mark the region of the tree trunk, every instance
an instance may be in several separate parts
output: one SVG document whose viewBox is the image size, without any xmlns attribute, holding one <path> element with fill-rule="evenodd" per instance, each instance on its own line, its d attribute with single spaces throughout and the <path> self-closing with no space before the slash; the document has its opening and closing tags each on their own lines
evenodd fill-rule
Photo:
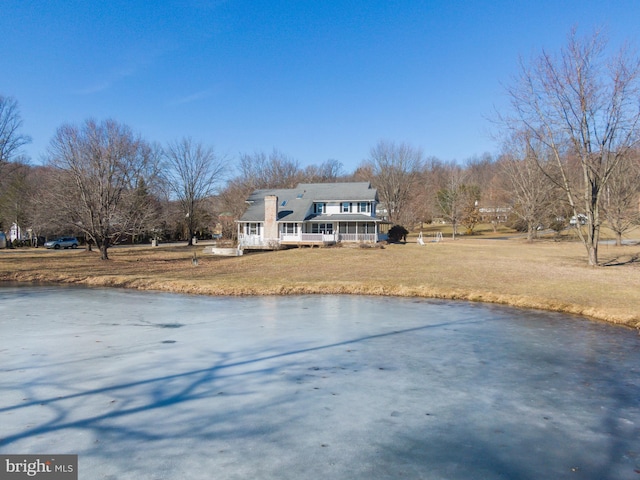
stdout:
<svg viewBox="0 0 640 480">
<path fill-rule="evenodd" d="M 622 233 L 620 232 L 616 232 L 616 246 L 622 246 Z"/>
<path fill-rule="evenodd" d="M 100 248 L 101 260 L 109 260 L 108 255 L 108 244 L 105 242 L 100 245 Z"/>
<path fill-rule="evenodd" d="M 533 243 L 533 242 L 536 237 L 536 222 L 533 220 L 529 219 L 527 222 L 527 242 L 529 243 Z"/>
<path fill-rule="evenodd" d="M 587 247 L 588 253 L 588 260 L 589 266 L 598 266 L 598 248 L 597 243 L 595 244 L 590 245 Z"/>
<path fill-rule="evenodd" d="M 597 205 L 594 209 L 592 205 L 593 210 L 589 211 L 587 215 L 588 216 L 587 223 L 587 232 L 585 246 L 587 247 L 588 255 L 588 262 L 589 266 L 598 266 L 598 254 L 599 232 L 599 227 L 596 223 L 596 219 L 598 218 Z M 580 228 L 579 220 L 577 227 Z"/>
</svg>

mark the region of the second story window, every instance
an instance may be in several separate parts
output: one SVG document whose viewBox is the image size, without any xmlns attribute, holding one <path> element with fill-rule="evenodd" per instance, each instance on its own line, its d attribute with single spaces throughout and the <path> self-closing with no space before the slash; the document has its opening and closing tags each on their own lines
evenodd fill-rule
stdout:
<svg viewBox="0 0 640 480">
<path fill-rule="evenodd" d="M 361 213 L 370 213 L 371 211 L 371 204 L 367 202 L 362 202 L 358 203 L 358 212 Z"/>
<path fill-rule="evenodd" d="M 347 202 L 343 202 L 342 204 L 341 211 L 343 213 L 350 213 L 351 211 L 351 203 Z"/>
<path fill-rule="evenodd" d="M 315 214 L 319 214 L 326 213 L 326 204 L 324 203 L 314 203 L 314 212 Z"/>
</svg>

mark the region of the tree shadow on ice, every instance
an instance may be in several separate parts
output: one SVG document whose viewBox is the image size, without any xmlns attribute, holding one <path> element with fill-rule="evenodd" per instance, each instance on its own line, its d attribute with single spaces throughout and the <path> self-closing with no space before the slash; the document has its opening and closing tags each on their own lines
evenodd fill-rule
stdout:
<svg viewBox="0 0 640 480">
<path fill-rule="evenodd" d="M 91 431 L 97 439 L 107 436 L 115 449 L 126 449 L 126 445 L 136 441 L 155 441 L 180 438 L 240 438 L 262 434 L 264 427 L 265 412 L 277 409 L 280 415 L 286 410 L 282 406 L 297 401 L 291 394 L 290 379 L 282 374 L 300 361 L 299 356 L 391 336 L 446 326 L 449 322 L 381 333 L 318 346 L 306 346 L 284 352 L 266 349 L 248 354 L 244 353 L 201 352 L 197 358 L 190 357 L 185 363 L 210 364 L 204 368 L 195 368 L 168 374 L 157 374 L 158 370 L 180 370 L 180 365 L 162 363 L 150 365 L 149 372 L 154 375 L 130 381 L 87 389 L 86 384 L 91 382 L 91 378 L 74 378 L 69 370 L 66 376 L 49 376 L 48 371 L 21 385 L 23 402 L 0 407 L 0 414 L 25 414 L 31 418 L 26 424 L 4 429 L 0 444 L 0 449 L 27 438 L 73 430 Z M 281 417 L 278 422 L 270 422 L 267 429 L 278 429 L 283 422 Z M 282 381 L 286 388 L 273 389 L 274 382 Z M 241 429 L 233 420 L 243 419 Z M 270 389 L 268 396 L 260 393 L 266 389 Z M 105 376 L 99 382 L 106 383 L 109 377 Z M 245 420 L 252 417 L 256 419 L 253 423 Z M 52 396 L 51 391 L 62 394 Z"/>
<path fill-rule="evenodd" d="M 110 383 L 108 374 L 97 379 L 73 377 L 73 368 L 64 376 L 51 376 L 45 367 L 39 376 L 21 384 L 23 401 L 0 407 L 3 423 L 0 447 L 4 450 L 32 437 L 46 437 L 58 451 L 72 448 L 60 434 L 87 431 L 91 437 L 72 453 L 126 462 L 126 469 L 145 467 L 129 461 L 131 453 L 141 449 L 162 456 L 185 454 L 185 444 L 203 456 L 211 454 L 210 448 L 226 448 L 230 444 L 254 457 L 294 455 L 307 438 L 290 425 L 318 425 L 306 419 L 331 393 L 319 398 L 312 390 L 322 376 L 338 373 L 344 352 L 357 344 L 466 323 L 483 323 L 475 320 L 467 322 L 448 322 L 380 333 L 316 346 L 306 344 L 286 349 L 269 345 L 259 350 L 230 352 L 196 351 L 174 362 L 163 349 L 163 361 L 141 365 L 135 372 L 123 371 L 118 377 L 127 375 L 131 380 Z M 499 478 L 522 479 L 547 478 L 637 478 L 631 456 L 639 451 L 637 426 L 640 385 L 629 381 L 628 368 L 614 360 L 603 365 L 591 347 L 578 377 L 571 377 L 561 401 L 575 408 L 576 415 L 564 413 L 550 420 L 544 418 L 555 404 L 535 398 L 536 392 L 548 388 L 537 371 L 526 377 L 527 389 L 519 394 L 518 401 L 484 407 L 496 416 L 525 399 L 543 405 L 508 418 L 484 422 L 474 397 L 444 420 L 439 411 L 430 411 L 402 424 L 402 411 L 385 418 L 385 428 L 369 441 L 377 444 L 376 455 L 363 443 L 361 463 L 370 472 L 369 478 L 396 478 L 402 474 L 410 478 Z M 348 370 L 350 375 L 373 374 L 379 366 L 370 364 L 368 373 L 365 368 Z M 443 397 L 442 409 L 448 409 L 455 399 Z M 343 412 L 357 410 L 361 405 L 345 404 Z M 14 417 L 29 417 L 24 426 Z M 581 430 L 570 430 L 566 425 L 580 425 Z M 372 384 L 378 387 L 384 383 L 376 378 Z M 416 408 L 426 408 L 427 398 Z M 496 369 L 495 375 L 502 375 L 504 370 Z M 482 389 L 493 383 L 478 384 Z M 584 410 L 587 417 L 577 415 Z M 478 367 L 477 358 L 471 366 Z M 364 400 L 362 395 L 352 398 Z"/>
</svg>

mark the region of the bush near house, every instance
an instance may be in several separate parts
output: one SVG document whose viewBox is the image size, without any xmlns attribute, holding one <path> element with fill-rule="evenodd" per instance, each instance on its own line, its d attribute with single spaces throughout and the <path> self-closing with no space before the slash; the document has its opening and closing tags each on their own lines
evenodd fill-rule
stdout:
<svg viewBox="0 0 640 480">
<path fill-rule="evenodd" d="M 395 243 L 402 241 L 406 242 L 406 239 L 409 232 L 405 227 L 398 225 L 394 225 L 389 229 L 388 236 L 388 241 Z"/>
</svg>

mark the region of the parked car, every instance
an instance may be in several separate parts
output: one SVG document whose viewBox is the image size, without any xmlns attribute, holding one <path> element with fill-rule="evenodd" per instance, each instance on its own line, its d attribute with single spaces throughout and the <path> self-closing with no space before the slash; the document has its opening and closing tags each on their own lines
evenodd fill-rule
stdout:
<svg viewBox="0 0 640 480">
<path fill-rule="evenodd" d="M 51 248 L 56 249 L 65 248 L 63 249 L 70 248 L 77 248 L 79 244 L 77 238 L 73 237 L 63 237 L 53 240 L 49 241 L 44 244 L 46 248 L 51 249 Z"/>
<path fill-rule="evenodd" d="M 578 214 L 577 216 L 572 216 L 569 223 L 573 226 L 577 226 L 578 224 L 583 225 L 587 224 L 587 219 L 586 215 L 582 214 Z"/>
</svg>

